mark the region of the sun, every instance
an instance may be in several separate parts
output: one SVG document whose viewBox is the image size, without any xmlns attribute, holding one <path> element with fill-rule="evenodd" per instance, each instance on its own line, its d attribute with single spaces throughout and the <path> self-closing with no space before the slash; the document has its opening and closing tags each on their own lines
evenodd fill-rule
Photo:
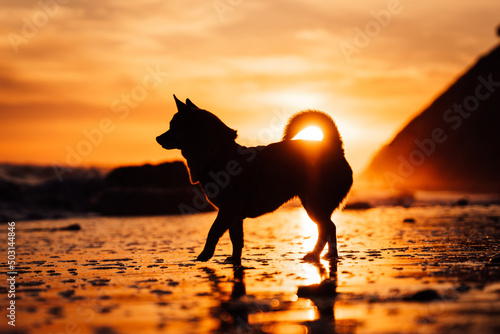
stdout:
<svg viewBox="0 0 500 334">
<path fill-rule="evenodd" d="M 302 130 L 296 135 L 291 139 L 294 140 L 306 140 L 321 141 L 323 138 L 323 134 L 320 128 L 316 126 L 309 126 Z"/>
</svg>

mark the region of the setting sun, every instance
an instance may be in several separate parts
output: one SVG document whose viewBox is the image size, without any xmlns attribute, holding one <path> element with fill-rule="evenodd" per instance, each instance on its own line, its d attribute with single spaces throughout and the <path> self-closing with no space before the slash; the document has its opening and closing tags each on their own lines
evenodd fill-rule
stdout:
<svg viewBox="0 0 500 334">
<path fill-rule="evenodd" d="M 316 126 L 309 126 L 304 129 L 297 134 L 293 139 L 294 140 L 306 140 L 321 141 L 323 138 L 323 134 L 320 128 Z"/>
</svg>

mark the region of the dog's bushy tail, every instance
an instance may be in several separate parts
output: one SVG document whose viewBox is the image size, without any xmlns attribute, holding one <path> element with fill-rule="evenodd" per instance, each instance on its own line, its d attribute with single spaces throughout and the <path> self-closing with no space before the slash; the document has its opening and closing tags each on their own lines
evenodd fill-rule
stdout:
<svg viewBox="0 0 500 334">
<path fill-rule="evenodd" d="M 324 112 L 313 110 L 307 110 L 298 113 L 292 116 L 285 128 L 283 138 L 284 141 L 293 139 L 299 132 L 309 126 L 317 126 L 323 131 L 323 141 L 334 150 L 338 150 L 343 151 L 343 142 L 336 125 L 331 116 Z"/>
</svg>

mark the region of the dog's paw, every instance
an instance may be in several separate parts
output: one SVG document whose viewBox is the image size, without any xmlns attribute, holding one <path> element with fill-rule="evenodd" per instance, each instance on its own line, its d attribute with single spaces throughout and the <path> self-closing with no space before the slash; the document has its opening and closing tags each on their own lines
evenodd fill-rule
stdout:
<svg viewBox="0 0 500 334">
<path fill-rule="evenodd" d="M 232 256 L 225 258 L 224 264 L 232 264 L 236 266 L 241 266 L 241 259 L 233 258 Z"/>
<path fill-rule="evenodd" d="M 337 251 L 333 251 L 335 252 L 329 252 L 325 254 L 322 258 L 325 260 L 334 260 L 338 259 L 338 255 Z"/>
<path fill-rule="evenodd" d="M 205 251 L 202 251 L 198 256 L 196 260 L 197 261 L 205 262 L 207 261 L 211 258 L 213 254 L 211 254 Z"/>
<path fill-rule="evenodd" d="M 303 261 L 308 262 L 319 262 L 319 257 L 316 253 L 312 252 L 308 252 L 302 259 Z"/>
</svg>

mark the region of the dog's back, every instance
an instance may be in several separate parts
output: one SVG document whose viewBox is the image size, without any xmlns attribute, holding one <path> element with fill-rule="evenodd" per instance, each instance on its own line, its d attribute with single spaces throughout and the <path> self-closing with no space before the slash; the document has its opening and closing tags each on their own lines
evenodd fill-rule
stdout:
<svg viewBox="0 0 500 334">
<path fill-rule="evenodd" d="M 341 203 L 348 193 L 352 184 L 352 171 L 345 158 L 342 141 L 335 124 L 329 115 L 318 111 L 306 111 L 293 116 L 286 127 L 284 132 L 283 141 L 265 146 L 256 149 L 254 158 L 246 164 L 243 170 L 241 179 L 235 182 L 242 183 L 240 188 L 245 198 L 245 217 L 255 217 L 274 210 L 293 197 L 298 196 L 304 205 L 314 202 L 322 203 L 323 210 L 333 212 Z M 322 141 L 296 140 L 291 140 L 300 130 L 312 124 L 318 126 L 322 131 L 324 136 Z M 235 192 L 233 196 L 241 195 Z M 245 148 L 249 150 L 254 148 Z"/>
</svg>

